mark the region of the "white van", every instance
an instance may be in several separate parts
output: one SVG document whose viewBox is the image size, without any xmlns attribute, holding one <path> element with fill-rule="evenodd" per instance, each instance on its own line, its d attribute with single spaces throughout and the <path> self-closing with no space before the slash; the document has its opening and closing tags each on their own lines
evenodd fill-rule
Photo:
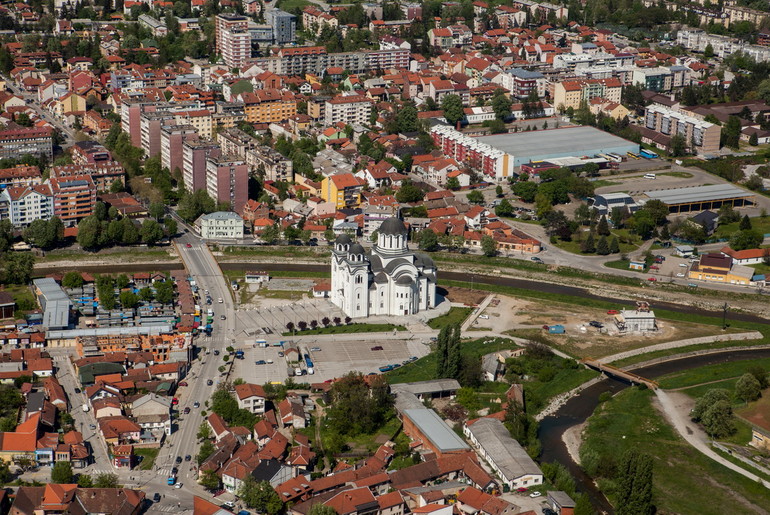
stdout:
<svg viewBox="0 0 770 515">
<path fill-rule="evenodd" d="M 656 174 L 652 173 L 648 173 L 644 175 L 645 180 L 646 179 L 656 179 Z"/>
<path fill-rule="evenodd" d="M 268 347 L 268 344 L 266 340 L 262 339 L 259 339 L 255 341 L 255 344 L 257 347 L 264 348 Z"/>
</svg>

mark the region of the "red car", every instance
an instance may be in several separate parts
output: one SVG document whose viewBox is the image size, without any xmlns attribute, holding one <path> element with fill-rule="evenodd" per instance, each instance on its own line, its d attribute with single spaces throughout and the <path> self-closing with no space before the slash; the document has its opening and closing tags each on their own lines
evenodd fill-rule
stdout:
<svg viewBox="0 0 770 515">
<path fill-rule="evenodd" d="M 187 243 L 186 246 L 187 248 L 191 248 L 193 246 L 189 243 Z"/>
<path fill-rule="evenodd" d="M 653 265 L 649 267 L 651 268 L 649 269 L 654 270 L 659 270 L 659 267 L 655 265 Z"/>
<path fill-rule="evenodd" d="M 647 280 L 651 282 L 656 282 L 657 280 L 657 278 L 653 277 L 649 277 Z"/>
<path fill-rule="evenodd" d="M 607 313 L 609 315 L 615 315 L 620 313 L 618 312 L 620 311 L 612 309 L 614 310 L 608 310 Z"/>
<path fill-rule="evenodd" d="M 516 489 L 516 491 L 522 493 L 527 491 L 529 489 L 522 487 L 520 487 Z"/>
<path fill-rule="evenodd" d="M 188 386 L 188 383 L 185 381 L 183 381 L 179 383 L 179 386 L 186 387 Z"/>
<path fill-rule="evenodd" d="M 172 405 L 177 405 L 179 402 L 178 398 L 174 397 L 172 400 Z"/>
</svg>

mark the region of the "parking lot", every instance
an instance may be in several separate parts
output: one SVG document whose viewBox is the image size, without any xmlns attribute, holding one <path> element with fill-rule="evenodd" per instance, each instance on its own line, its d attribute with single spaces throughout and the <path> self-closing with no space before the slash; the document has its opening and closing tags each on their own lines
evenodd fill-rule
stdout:
<svg viewBox="0 0 770 515">
<path fill-rule="evenodd" d="M 321 382 L 342 376 L 351 371 L 356 371 L 366 374 L 379 371 L 380 367 L 390 364 L 400 364 L 413 356 L 422 357 L 430 351 L 429 346 L 422 343 L 420 339 L 383 339 L 366 335 L 362 334 L 326 335 L 293 339 L 291 346 L 298 346 L 307 348 L 314 365 L 314 374 L 297 378 L 297 382 Z M 235 360 L 232 378 L 240 377 L 248 382 L 263 384 L 274 381 L 283 382 L 288 378 L 288 363 L 284 357 L 279 357 L 280 347 L 272 346 L 265 348 L 253 347 L 253 340 L 243 342 L 238 348 L 245 350 L 244 360 Z M 268 363 L 261 365 L 254 365 L 260 359 Z M 382 347 L 382 350 L 372 350 L 373 347 Z M 281 338 L 276 336 L 270 343 Z M 318 347 L 319 351 L 309 350 Z"/>
<path fill-rule="evenodd" d="M 665 253 L 656 253 L 656 255 L 664 255 L 666 260 L 661 263 L 654 263 L 650 268 L 649 273 L 653 276 L 658 276 L 664 278 L 686 278 L 691 265 L 691 260 L 671 255 L 670 251 Z"/>
<path fill-rule="evenodd" d="M 315 298 L 293 302 L 287 301 L 283 304 L 276 303 L 269 307 L 246 309 L 237 310 L 237 326 L 247 336 L 270 335 L 279 335 L 287 331 L 286 327 L 289 322 L 293 323 L 295 327 L 302 321 L 309 324 L 314 319 L 320 324 L 325 317 L 332 321 L 336 318 L 345 319 L 344 313 L 327 299 Z"/>
</svg>

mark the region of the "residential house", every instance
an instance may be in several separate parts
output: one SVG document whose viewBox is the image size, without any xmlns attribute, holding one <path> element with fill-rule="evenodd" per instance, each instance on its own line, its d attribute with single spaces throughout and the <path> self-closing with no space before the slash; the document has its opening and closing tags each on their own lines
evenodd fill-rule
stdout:
<svg viewBox="0 0 770 515">
<path fill-rule="evenodd" d="M 266 395 L 264 389 L 260 385 L 245 383 L 246 384 L 235 385 L 235 391 L 239 409 L 245 409 L 253 413 L 262 414 L 265 412 L 265 407 Z"/>
</svg>

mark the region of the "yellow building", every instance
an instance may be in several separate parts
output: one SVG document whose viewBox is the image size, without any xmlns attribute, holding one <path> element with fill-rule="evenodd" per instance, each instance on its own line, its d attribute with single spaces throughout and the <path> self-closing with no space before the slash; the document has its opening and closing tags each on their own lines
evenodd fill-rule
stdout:
<svg viewBox="0 0 770 515">
<path fill-rule="evenodd" d="M 293 93 L 274 89 L 266 89 L 253 92 L 246 92 L 241 94 L 241 98 L 245 104 L 244 108 L 246 116 L 246 120 L 250 123 L 276 123 L 288 121 L 292 117 L 297 114 L 297 101 Z"/>
<path fill-rule="evenodd" d="M 361 191 L 365 183 L 365 181 L 349 173 L 343 173 L 324 178 L 322 182 L 321 193 L 321 197 L 327 202 L 333 203 L 337 209 L 358 207 L 360 204 Z"/>
<path fill-rule="evenodd" d="M 205 109 L 201 109 L 197 110 L 193 110 L 176 113 L 175 122 L 179 125 L 191 125 L 197 129 L 198 133 L 202 138 L 209 139 L 213 139 L 213 121 L 211 112 Z"/>
<path fill-rule="evenodd" d="M 579 108 L 582 100 L 589 101 L 593 98 L 599 97 L 618 104 L 621 102 L 622 84 L 618 78 L 610 78 L 608 79 L 590 79 L 562 81 L 554 84 L 552 95 L 553 100 L 552 104 L 558 109 Z"/>
<path fill-rule="evenodd" d="M 53 103 L 52 107 L 57 117 L 62 118 L 66 113 L 81 112 L 86 112 L 86 98 L 74 93 L 68 93 Z"/>
<path fill-rule="evenodd" d="M 717 253 L 702 255 L 698 263 L 694 264 L 691 268 L 688 275 L 689 279 L 727 284 L 744 285 L 748 286 L 754 274 L 754 269 L 746 266 L 733 264 L 732 257 Z"/>
</svg>

